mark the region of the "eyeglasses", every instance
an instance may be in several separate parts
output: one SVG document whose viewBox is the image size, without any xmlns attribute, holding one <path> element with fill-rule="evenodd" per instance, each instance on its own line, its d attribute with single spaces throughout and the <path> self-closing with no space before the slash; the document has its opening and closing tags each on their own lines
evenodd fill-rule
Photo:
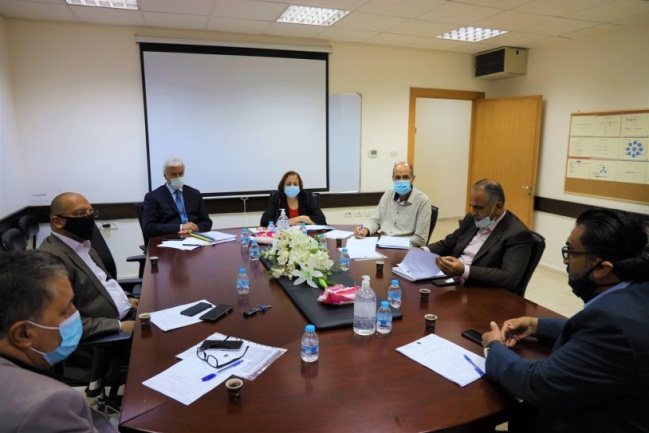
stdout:
<svg viewBox="0 0 649 433">
<path fill-rule="evenodd" d="M 243 358 L 246 354 L 250 346 L 246 346 L 245 350 L 240 356 L 230 360 L 228 362 L 220 364 L 218 360 L 215 356 L 207 354 L 204 349 L 198 348 L 196 353 L 198 358 L 206 362 L 210 366 L 217 369 L 220 369 L 229 365 Z M 210 348 L 213 349 L 218 349 L 218 346 Z"/>
<path fill-rule="evenodd" d="M 565 246 L 561 248 L 561 251 L 563 259 L 563 260 L 567 260 L 570 256 L 583 255 L 590 254 L 592 255 L 593 253 L 589 251 L 572 250 L 567 246 Z"/>
<path fill-rule="evenodd" d="M 93 209 L 89 209 L 87 210 L 79 210 L 72 213 L 68 215 L 59 214 L 58 217 L 67 218 L 73 217 L 74 218 L 80 218 L 90 216 L 98 217 L 99 215 L 99 210 Z"/>
</svg>

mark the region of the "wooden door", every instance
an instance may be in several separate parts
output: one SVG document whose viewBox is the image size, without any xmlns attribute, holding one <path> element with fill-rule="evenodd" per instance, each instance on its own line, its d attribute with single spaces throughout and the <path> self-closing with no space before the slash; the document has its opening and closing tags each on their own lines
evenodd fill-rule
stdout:
<svg viewBox="0 0 649 433">
<path fill-rule="evenodd" d="M 474 182 L 483 178 L 490 178 L 502 183 L 506 197 L 506 208 L 518 216 L 528 227 L 532 227 L 542 112 L 542 95 L 522 97 L 474 100 L 471 145 L 469 157 L 469 174 L 467 192 Z"/>
</svg>

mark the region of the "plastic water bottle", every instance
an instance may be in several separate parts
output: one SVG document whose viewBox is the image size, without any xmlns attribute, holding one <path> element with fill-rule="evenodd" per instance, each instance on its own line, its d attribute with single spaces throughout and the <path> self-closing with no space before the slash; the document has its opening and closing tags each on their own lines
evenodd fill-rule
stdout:
<svg viewBox="0 0 649 433">
<path fill-rule="evenodd" d="M 370 277 L 366 275 L 363 279 L 361 287 L 356 293 L 354 299 L 353 329 L 356 334 L 363 335 L 371 335 L 375 333 L 376 321 L 376 296 L 370 285 Z"/>
<path fill-rule="evenodd" d="M 342 248 L 342 251 L 339 257 L 339 268 L 343 271 L 348 271 L 350 266 L 350 259 L 347 248 Z"/>
<path fill-rule="evenodd" d="M 302 338 L 301 343 L 301 357 L 303 361 L 308 362 L 314 362 L 318 360 L 319 352 L 319 340 L 315 332 L 315 328 L 313 324 L 308 324 L 305 328 L 305 332 Z"/>
<path fill-rule="evenodd" d="M 250 289 L 249 284 L 249 278 L 245 268 L 240 268 L 237 277 L 236 281 L 237 293 L 241 295 L 248 294 Z"/>
<path fill-rule="evenodd" d="M 322 248 L 327 249 L 327 239 L 325 234 L 321 234 L 318 238 L 319 244 Z"/>
<path fill-rule="evenodd" d="M 387 334 L 391 332 L 392 328 L 392 312 L 389 305 L 388 301 L 382 301 L 380 307 L 377 312 L 376 319 L 376 332 L 383 334 Z"/>
<path fill-rule="evenodd" d="M 402 291 L 399 285 L 399 281 L 395 279 L 391 281 L 391 285 L 389 286 L 387 295 L 389 304 L 396 309 L 400 308 L 401 303 Z"/>
<path fill-rule="evenodd" d="M 304 235 L 308 235 L 308 229 L 307 231 L 306 223 L 305 222 L 301 222 L 301 230 Z"/>
<path fill-rule="evenodd" d="M 279 215 L 278 221 L 277 228 L 279 232 L 285 231 L 285 230 L 289 229 L 290 225 L 289 219 L 288 218 L 285 212 L 285 209 L 280 209 L 280 217 Z"/>
<path fill-rule="evenodd" d="M 249 247 L 250 243 L 250 237 L 248 233 L 248 229 L 243 227 L 240 239 L 241 245 L 244 249 L 245 248 Z"/>
<path fill-rule="evenodd" d="M 255 260 L 255 261 L 259 260 L 260 256 L 260 248 L 259 246 L 256 237 L 251 240 L 250 252 L 250 256 L 251 260 Z"/>
<path fill-rule="evenodd" d="M 268 224 L 267 229 L 268 232 L 275 232 L 277 231 L 275 225 L 274 226 L 274 221 L 270 220 Z"/>
</svg>

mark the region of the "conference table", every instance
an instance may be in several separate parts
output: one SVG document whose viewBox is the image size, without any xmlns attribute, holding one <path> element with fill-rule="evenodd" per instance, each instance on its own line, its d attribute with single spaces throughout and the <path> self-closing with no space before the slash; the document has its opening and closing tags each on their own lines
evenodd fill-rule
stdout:
<svg viewBox="0 0 649 433">
<path fill-rule="evenodd" d="M 371 275 L 371 285 L 379 298 L 386 299 L 390 280 L 399 279 L 402 289 L 402 319 L 394 321 L 392 332 L 386 335 L 358 336 L 350 327 L 319 331 L 320 353 L 317 363 L 301 362 L 300 343 L 307 320 L 294 305 L 276 280 L 271 279 L 262 262 L 250 260 L 248 252 L 236 241 L 185 251 L 159 247 L 160 237 L 149 240 L 148 256 L 159 256 L 158 267 L 147 261 L 138 312 L 155 311 L 204 299 L 214 303 L 234 305 L 233 312 L 216 322 L 204 322 L 165 332 L 155 326 L 143 331 L 137 322 L 119 426 L 121 432 L 360 432 L 486 431 L 507 420 L 507 411 L 516 408 L 517 400 L 484 377 L 462 388 L 395 350 L 432 332 L 482 356 L 482 347 L 460 336 L 468 327 L 487 332 L 491 320 L 500 324 L 507 319 L 524 315 L 554 317 L 562 316 L 503 289 L 455 286 L 437 287 L 428 281 L 410 282 L 394 275 L 391 270 L 405 256 L 406 250 L 377 249 L 387 257 L 382 274 L 377 274 L 374 261 L 352 261 L 348 274 L 358 282 L 364 274 Z M 141 383 L 179 362 L 176 356 L 216 332 L 288 350 L 253 381 L 245 381 L 240 401 L 229 401 L 224 385 L 220 385 L 189 405 L 185 405 L 147 387 Z M 526 359 L 543 359 L 550 352 L 548 347 L 522 342 L 514 350 Z M 235 281 L 240 267 L 247 268 L 250 280 L 250 294 L 238 296 Z M 242 312 L 260 304 L 273 305 L 266 313 L 244 318 Z M 434 332 L 425 330 L 424 317 L 429 312 L 439 316 Z M 328 239 L 331 260 L 337 263 L 339 253 L 333 239 Z M 420 302 L 419 288 L 431 288 L 429 302 Z M 238 235 L 241 229 L 220 230 Z"/>
</svg>

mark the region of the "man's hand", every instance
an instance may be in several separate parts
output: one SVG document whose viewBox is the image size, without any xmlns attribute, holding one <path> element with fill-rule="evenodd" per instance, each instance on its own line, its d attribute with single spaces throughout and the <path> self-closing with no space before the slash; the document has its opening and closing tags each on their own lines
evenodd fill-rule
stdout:
<svg viewBox="0 0 649 433">
<path fill-rule="evenodd" d="M 132 332 L 134 331 L 135 321 L 133 320 L 128 320 L 126 321 L 122 321 L 121 324 L 121 328 L 122 332 Z"/>
<path fill-rule="evenodd" d="M 504 340 L 505 345 L 510 348 L 515 346 L 517 342 L 527 337 L 536 333 L 538 322 L 538 318 L 530 317 L 525 317 L 511 319 L 504 322 L 501 330 Z"/>
<path fill-rule="evenodd" d="M 369 231 L 368 229 L 363 227 L 364 226 L 357 226 L 354 231 L 354 236 L 357 238 L 363 238 L 369 235 Z"/>
<path fill-rule="evenodd" d="M 137 310 L 139 303 L 139 299 L 133 297 L 129 297 L 128 300 L 132 307 L 136 308 Z"/>
<path fill-rule="evenodd" d="M 493 341 L 498 341 L 504 344 L 504 339 L 500 329 L 499 329 L 497 324 L 493 321 L 490 322 L 491 331 L 487 332 L 482 335 L 482 344 L 484 348 Z"/>
<path fill-rule="evenodd" d="M 199 230 L 198 226 L 194 223 L 193 222 L 189 222 L 181 225 L 181 230 L 177 233 L 182 234 L 187 234 L 193 231 L 194 232 L 198 232 Z"/>
<path fill-rule="evenodd" d="M 445 275 L 453 277 L 460 276 L 464 273 L 465 265 L 460 261 L 456 258 L 449 256 L 445 256 L 436 258 L 436 264 Z"/>
</svg>

